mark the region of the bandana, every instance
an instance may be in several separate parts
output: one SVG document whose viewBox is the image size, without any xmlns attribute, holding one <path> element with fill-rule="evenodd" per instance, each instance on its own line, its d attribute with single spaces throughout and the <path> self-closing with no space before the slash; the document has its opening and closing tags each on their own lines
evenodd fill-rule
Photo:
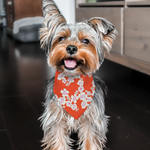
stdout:
<svg viewBox="0 0 150 150">
<path fill-rule="evenodd" d="M 95 85 L 94 83 L 92 74 L 85 75 L 87 76 L 82 75 L 75 77 L 68 77 L 64 76 L 64 74 L 57 71 L 56 71 L 54 84 L 53 91 L 57 98 L 61 106 L 73 117 L 77 120 L 84 112 L 86 110 L 88 106 L 91 102 L 92 101 L 95 90 Z"/>
</svg>

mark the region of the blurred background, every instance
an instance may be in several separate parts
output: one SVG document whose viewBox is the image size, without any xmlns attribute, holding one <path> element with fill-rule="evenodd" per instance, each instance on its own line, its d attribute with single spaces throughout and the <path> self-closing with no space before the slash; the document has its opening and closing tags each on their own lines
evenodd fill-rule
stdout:
<svg viewBox="0 0 150 150">
<path fill-rule="evenodd" d="M 150 75 L 150 21 L 149 17 L 150 13 L 150 0 L 55 0 L 61 11 L 66 18 L 68 23 L 73 23 L 87 20 L 93 17 L 103 17 L 110 21 L 116 28 L 118 32 L 117 38 L 110 53 L 106 55 L 106 59 L 100 68 L 95 74 L 105 82 L 108 88 L 108 94 L 105 101 L 106 107 L 106 113 L 110 118 L 107 136 L 106 150 L 149 150 L 150 144 Z M 45 100 L 45 93 L 47 81 L 55 75 L 55 70 L 47 65 L 47 61 L 44 51 L 40 49 L 39 36 L 39 29 L 43 23 L 42 0 L 32 1 L 34 0 L 0 0 L 0 150 L 41 150 L 41 140 L 43 136 L 43 132 L 38 119 L 44 110 L 43 103 Z"/>
</svg>

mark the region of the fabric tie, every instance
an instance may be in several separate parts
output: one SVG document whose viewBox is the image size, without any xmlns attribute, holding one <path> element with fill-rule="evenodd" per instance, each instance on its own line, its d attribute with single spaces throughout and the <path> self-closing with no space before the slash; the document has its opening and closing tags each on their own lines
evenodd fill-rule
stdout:
<svg viewBox="0 0 150 150">
<path fill-rule="evenodd" d="M 85 75 L 87 76 L 82 75 L 75 77 L 66 77 L 64 74 L 57 71 L 56 70 L 54 85 L 53 91 L 62 107 L 73 117 L 77 120 L 84 112 L 87 108 L 88 106 L 91 102 L 92 101 L 95 90 L 95 85 L 94 83 L 92 74 Z"/>
</svg>

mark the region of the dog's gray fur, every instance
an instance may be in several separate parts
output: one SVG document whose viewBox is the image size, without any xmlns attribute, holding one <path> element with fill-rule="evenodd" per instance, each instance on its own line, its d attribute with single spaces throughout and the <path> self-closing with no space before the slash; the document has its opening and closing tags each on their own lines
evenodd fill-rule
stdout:
<svg viewBox="0 0 150 150">
<path fill-rule="evenodd" d="M 73 142 L 69 137 L 72 131 L 74 132 L 78 132 L 79 142 L 78 140 L 79 148 L 77 149 L 87 150 L 87 143 L 89 143 L 88 150 L 102 150 L 104 146 L 106 139 L 108 117 L 104 114 L 105 112 L 104 100 L 106 92 L 107 91 L 105 85 L 102 81 L 95 77 L 93 77 L 96 88 L 92 102 L 82 116 L 76 121 L 71 115 L 67 113 L 59 103 L 56 97 L 53 92 L 54 78 L 51 79 L 48 84 L 47 87 L 46 101 L 44 105 L 45 106 L 45 110 L 42 116 L 41 115 L 42 126 L 44 133 L 43 141 L 43 146 L 45 146 L 44 150 L 72 150 L 71 146 Z M 103 61 L 105 52 L 109 52 L 112 46 L 112 44 L 116 36 L 117 32 L 113 25 L 104 18 L 96 17 L 92 18 L 86 22 L 78 23 L 74 25 L 68 24 L 56 5 L 53 0 L 43 0 L 43 13 L 45 18 L 42 29 L 40 30 L 41 34 L 41 48 L 46 50 L 48 58 L 48 64 L 49 62 L 49 55 L 50 53 L 55 53 L 55 50 L 52 52 L 51 51 L 52 46 L 59 36 L 58 31 L 62 32 L 67 28 L 71 31 L 71 35 L 68 39 L 71 41 L 75 39 L 80 42 L 78 38 L 78 32 L 83 31 L 87 35 L 90 42 L 94 45 L 99 59 L 99 63 L 95 64 L 97 65 L 93 72 L 99 68 Z M 76 75 L 74 70 L 71 75 Z M 81 49 L 82 51 L 86 51 L 86 49 Z M 71 71 L 67 71 L 68 75 Z"/>
</svg>

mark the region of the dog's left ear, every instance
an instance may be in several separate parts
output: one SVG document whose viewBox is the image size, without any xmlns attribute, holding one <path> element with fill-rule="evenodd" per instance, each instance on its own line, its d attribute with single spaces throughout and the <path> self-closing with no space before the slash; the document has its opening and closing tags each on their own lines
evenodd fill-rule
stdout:
<svg viewBox="0 0 150 150">
<path fill-rule="evenodd" d="M 110 22 L 103 18 L 97 17 L 93 18 L 92 17 L 89 21 L 88 19 L 88 23 L 99 35 L 100 37 L 101 35 L 102 40 L 102 44 L 105 51 L 108 52 L 111 50 L 114 39 L 115 40 L 117 33 L 117 31 L 113 25 L 113 24 L 110 23 Z"/>
</svg>

